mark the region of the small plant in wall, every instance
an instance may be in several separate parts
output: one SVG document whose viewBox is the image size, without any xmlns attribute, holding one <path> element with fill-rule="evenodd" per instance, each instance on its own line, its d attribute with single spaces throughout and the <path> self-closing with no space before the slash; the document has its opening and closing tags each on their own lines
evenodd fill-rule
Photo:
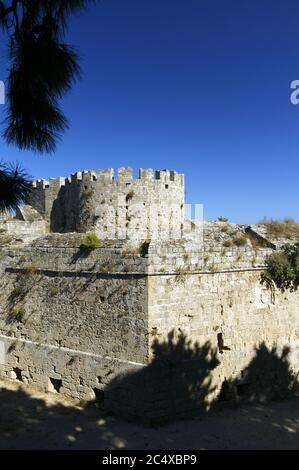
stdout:
<svg viewBox="0 0 299 470">
<path fill-rule="evenodd" d="M 127 202 L 131 200 L 134 196 L 134 191 L 131 190 L 131 191 L 127 193 L 126 198 L 126 200 Z"/>
<path fill-rule="evenodd" d="M 32 265 L 28 266 L 27 266 L 23 268 L 23 274 L 28 276 L 32 275 L 36 275 L 40 273 L 39 272 L 40 270 L 36 267 Z"/>
<path fill-rule="evenodd" d="M 0 246 L 2 246 L 10 244 L 12 241 L 13 240 L 12 237 L 8 236 L 3 236 L 5 237 L 1 237 L 0 242 Z"/>
<path fill-rule="evenodd" d="M 92 250 L 100 248 L 102 245 L 100 238 L 98 237 L 96 233 L 92 232 L 90 232 L 85 235 L 85 236 L 82 243 L 82 248 L 88 250 Z"/>
<path fill-rule="evenodd" d="M 25 309 L 22 307 L 16 307 L 10 311 L 9 317 L 10 321 L 15 322 L 13 321 L 17 322 L 22 323 L 24 320 L 26 313 Z"/>
<path fill-rule="evenodd" d="M 262 273 L 261 278 L 262 283 L 265 283 L 269 285 L 274 282 L 277 287 L 283 291 L 287 290 L 294 291 L 298 288 L 299 284 L 299 242 L 294 245 L 287 244 L 279 251 L 272 253 L 267 259 L 267 270 Z"/>
</svg>

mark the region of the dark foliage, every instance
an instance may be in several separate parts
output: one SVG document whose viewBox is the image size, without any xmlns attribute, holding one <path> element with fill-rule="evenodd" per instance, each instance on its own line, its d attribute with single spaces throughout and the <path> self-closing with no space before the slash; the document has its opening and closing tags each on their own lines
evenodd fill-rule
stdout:
<svg viewBox="0 0 299 470">
<path fill-rule="evenodd" d="M 0 163 L 0 212 L 7 210 L 14 210 L 19 205 L 25 202 L 25 201 L 28 196 L 31 189 L 31 184 L 28 176 L 24 170 L 18 165 L 14 167 L 8 167 L 5 165 Z"/>
<path fill-rule="evenodd" d="M 8 86 L 8 106 L 4 136 L 8 143 L 16 144 L 19 148 L 42 152 L 50 152 L 54 151 L 61 134 L 68 126 L 67 120 L 58 105 L 58 101 L 71 87 L 73 83 L 80 75 L 77 52 L 70 46 L 63 42 L 68 16 L 87 7 L 94 0 L 12 0 L 8 2 L 0 2 L 0 25 L 10 39 L 9 51 L 10 63 Z"/>
<path fill-rule="evenodd" d="M 155 340 L 152 345 L 153 359 L 149 365 L 131 373 L 121 374 L 115 378 L 105 389 L 105 406 L 117 415 L 132 421 L 139 421 L 146 425 L 158 425 L 174 420 L 203 414 L 224 407 L 226 402 L 232 404 L 284 399 L 296 396 L 298 379 L 289 362 L 289 355 L 290 351 L 287 346 L 280 349 L 274 347 L 269 349 L 265 343 L 256 346 L 251 359 L 244 369 L 240 368 L 238 376 L 229 377 L 222 381 L 220 392 L 217 386 L 217 371 L 213 372 L 221 364 L 222 358 L 214 347 L 208 341 L 201 345 L 190 340 L 182 333 L 176 339 L 172 330 L 167 340 L 161 341 Z M 229 347 L 222 350 L 229 351 Z"/>
<path fill-rule="evenodd" d="M 261 343 L 258 347 L 255 348 L 255 353 L 247 367 L 241 372 L 240 377 L 233 379 L 229 379 L 223 382 L 221 392 L 219 398 L 222 401 L 238 400 L 254 402 L 286 399 L 296 394 L 297 388 L 297 378 L 289 362 L 290 349 L 287 345 L 279 351 L 277 347 L 268 348 L 265 343 Z"/>
<path fill-rule="evenodd" d="M 283 249 L 270 255 L 267 260 L 267 270 L 262 275 L 262 282 L 274 282 L 276 286 L 282 290 L 288 289 L 292 291 L 296 290 L 299 285 L 299 243 L 292 245 L 288 244 L 283 247 Z"/>
</svg>

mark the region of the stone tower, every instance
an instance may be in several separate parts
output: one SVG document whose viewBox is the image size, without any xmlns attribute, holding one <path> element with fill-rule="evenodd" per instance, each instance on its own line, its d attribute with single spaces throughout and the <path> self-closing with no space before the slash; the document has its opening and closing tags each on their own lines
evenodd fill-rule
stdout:
<svg viewBox="0 0 299 470">
<path fill-rule="evenodd" d="M 138 179 L 133 179 L 133 172 L 131 168 L 118 168 L 118 178 L 114 178 L 113 169 L 92 171 L 85 171 L 76 173 L 67 178 L 55 178 L 48 181 L 40 180 L 33 183 L 33 190 L 28 203 L 48 220 L 52 232 L 81 232 L 94 231 L 103 239 L 132 239 L 136 240 L 151 239 L 180 239 L 184 221 L 184 176 L 174 171 L 164 170 L 155 172 L 151 169 L 140 169 Z"/>
</svg>

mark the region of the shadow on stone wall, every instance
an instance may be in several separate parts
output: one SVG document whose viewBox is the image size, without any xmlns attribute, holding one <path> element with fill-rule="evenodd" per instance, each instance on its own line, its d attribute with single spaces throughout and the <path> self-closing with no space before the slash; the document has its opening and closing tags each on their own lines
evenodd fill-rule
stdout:
<svg viewBox="0 0 299 470">
<path fill-rule="evenodd" d="M 275 346 L 269 350 L 264 342 L 256 349 L 253 358 L 245 369 L 241 371 L 238 379 L 230 379 L 223 382 L 219 398 L 220 401 L 227 401 L 234 400 L 255 402 L 255 401 L 278 400 L 290 397 L 298 391 L 298 377 L 290 366 L 288 358 L 290 351 L 289 347 L 284 347 L 280 353 Z"/>
<path fill-rule="evenodd" d="M 193 344 L 182 332 L 175 341 L 174 332 L 171 330 L 166 341 L 155 340 L 152 345 L 153 359 L 151 363 L 136 373 L 116 377 L 105 390 L 105 402 L 107 407 L 117 415 L 127 420 L 138 421 L 146 425 L 160 424 L 176 418 L 193 416 L 194 410 L 206 412 L 209 407 L 209 397 L 216 390 L 211 381 L 211 372 L 219 363 L 217 356 L 217 348 L 213 348 L 208 341 L 201 346 L 197 343 Z"/>
<path fill-rule="evenodd" d="M 155 340 L 153 344 L 154 359 L 152 363 L 138 372 L 117 377 L 105 390 L 105 405 L 113 409 L 115 415 L 147 425 L 158 425 L 175 419 L 189 417 L 201 412 L 201 419 L 157 429 L 147 429 L 123 422 L 112 416 L 102 407 L 91 403 L 78 406 L 58 402 L 53 394 L 32 396 L 32 390 L 24 388 L 15 389 L 15 384 L 0 389 L 0 449 L 128 449 L 147 448 L 151 449 L 238 448 L 298 448 L 299 401 L 262 404 L 247 406 L 244 402 L 286 398 L 296 394 L 296 380 L 288 360 L 289 351 L 285 347 L 280 353 L 276 348 L 268 349 L 264 343 L 256 350 L 253 358 L 237 379 L 230 379 L 224 382 L 220 395 L 209 404 L 210 399 L 214 396 L 215 389 L 211 379 L 211 373 L 219 364 L 216 350 L 207 342 L 201 346 L 191 343 L 183 333 L 176 339 L 172 331 L 164 341 Z M 243 403 L 238 409 L 220 405 L 221 410 L 216 412 L 219 400 L 225 403 Z M 208 419 L 203 415 L 211 409 L 215 410 Z M 255 433 L 258 425 L 260 432 Z"/>
<path fill-rule="evenodd" d="M 297 378 L 292 371 L 288 360 L 289 350 L 285 347 L 280 355 L 276 348 L 268 349 L 264 343 L 256 348 L 254 357 L 237 379 L 229 379 L 223 381 L 220 393 L 216 393 L 215 380 L 212 384 L 212 377 L 211 372 L 220 364 L 217 349 L 207 342 L 201 346 L 197 343 L 193 344 L 181 333 L 176 341 L 173 331 L 169 333 L 167 341 L 154 341 L 152 346 L 154 358 L 151 364 L 137 372 L 117 377 L 105 390 L 105 405 L 117 415 L 127 420 L 140 422 L 147 426 L 156 425 L 181 418 L 186 418 L 207 412 L 218 407 L 221 402 L 237 403 L 281 399 L 291 397 L 296 391 Z"/>
</svg>

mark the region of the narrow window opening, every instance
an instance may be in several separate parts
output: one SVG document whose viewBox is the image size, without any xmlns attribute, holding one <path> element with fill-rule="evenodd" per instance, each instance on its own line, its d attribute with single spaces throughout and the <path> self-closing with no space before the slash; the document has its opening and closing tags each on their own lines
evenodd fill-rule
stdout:
<svg viewBox="0 0 299 470">
<path fill-rule="evenodd" d="M 16 367 L 12 369 L 14 370 L 13 371 L 15 375 L 15 379 L 19 381 L 23 381 L 22 374 L 22 370 L 20 368 Z"/>
<path fill-rule="evenodd" d="M 48 384 L 48 391 L 54 393 L 59 393 L 62 386 L 62 381 L 61 379 L 51 378 L 50 376 Z"/>
<path fill-rule="evenodd" d="M 223 335 L 222 333 L 218 333 L 217 336 L 217 342 L 218 348 L 220 353 L 222 354 L 224 346 Z"/>
<path fill-rule="evenodd" d="M 224 345 L 223 333 L 218 333 L 217 336 L 217 343 L 220 355 L 221 354 L 226 350 L 229 351 L 230 349 L 230 348 Z"/>
</svg>

